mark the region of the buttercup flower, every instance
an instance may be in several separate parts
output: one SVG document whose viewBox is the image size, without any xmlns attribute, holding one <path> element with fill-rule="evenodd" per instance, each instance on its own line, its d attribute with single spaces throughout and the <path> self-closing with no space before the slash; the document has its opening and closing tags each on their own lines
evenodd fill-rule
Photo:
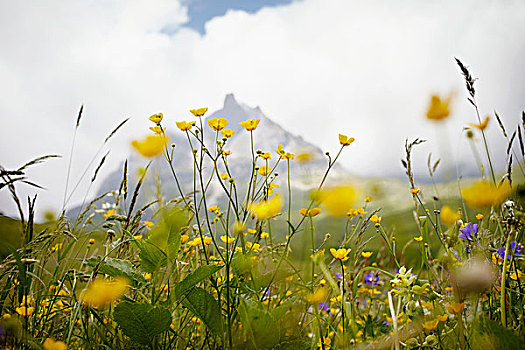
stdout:
<svg viewBox="0 0 525 350">
<path fill-rule="evenodd" d="M 162 128 L 158 126 L 156 126 L 148 128 L 156 134 L 156 135 L 160 135 L 163 134 L 166 128 Z"/>
<path fill-rule="evenodd" d="M 157 113 L 159 114 L 155 114 L 149 117 L 149 120 L 155 123 L 159 123 L 161 122 L 163 118 L 163 114 L 161 113 Z"/>
<path fill-rule="evenodd" d="M 427 111 L 426 117 L 430 120 L 442 120 L 448 117 L 450 113 L 449 105 L 451 101 L 451 98 L 443 99 L 436 95 L 432 95 L 431 98 L 430 105 Z"/>
<path fill-rule="evenodd" d="M 486 181 L 480 181 L 463 190 L 462 193 L 463 198 L 468 205 L 473 208 L 490 208 L 488 207 L 499 205 L 504 202 L 511 193 L 512 189 L 509 183 L 505 182 L 498 186 L 497 186 L 490 182 Z"/>
<path fill-rule="evenodd" d="M 470 242 L 474 241 L 475 236 L 477 235 L 478 225 L 479 224 L 475 224 L 469 223 L 465 226 L 466 227 L 460 228 L 460 233 L 457 237 L 466 240 Z"/>
<path fill-rule="evenodd" d="M 226 243 L 230 244 L 234 242 L 234 238 L 226 236 L 227 235 L 222 235 L 224 236 L 220 236 L 220 239 L 225 243 Z"/>
<path fill-rule="evenodd" d="M 307 211 L 307 209 L 305 208 L 303 208 L 298 212 L 302 215 L 308 217 L 313 217 L 321 213 L 321 209 L 316 207 Z"/>
<path fill-rule="evenodd" d="M 412 188 L 414 189 L 410 189 L 410 193 L 414 195 L 419 193 L 420 192 L 420 188 Z"/>
<path fill-rule="evenodd" d="M 438 324 L 439 324 L 439 320 L 437 319 L 432 319 L 434 320 L 427 321 L 422 324 L 423 328 L 427 330 L 432 330 L 436 328 L 437 328 Z"/>
<path fill-rule="evenodd" d="M 382 217 L 375 214 L 370 218 L 370 221 L 374 222 L 372 223 L 379 224 L 381 221 Z"/>
<path fill-rule="evenodd" d="M 318 198 L 323 206 L 326 210 L 328 214 L 338 217 L 344 217 L 351 208 L 355 201 L 356 195 L 356 191 L 353 187 L 349 186 L 337 186 L 335 187 L 327 188 L 318 192 Z"/>
<path fill-rule="evenodd" d="M 461 313 L 464 309 L 465 305 L 464 301 L 463 303 L 453 303 L 446 306 L 446 308 L 448 312 L 453 314 L 457 314 Z"/>
<path fill-rule="evenodd" d="M 222 130 L 228 123 L 228 120 L 224 118 L 213 118 L 208 120 L 208 124 L 213 130 L 218 131 Z"/>
<path fill-rule="evenodd" d="M 43 345 L 43 349 L 46 350 L 67 350 L 67 346 L 66 343 L 62 342 L 63 341 L 56 340 L 53 338 L 48 338 L 44 341 Z"/>
<path fill-rule="evenodd" d="M 260 121 L 260 119 L 250 119 L 252 120 L 247 120 L 239 123 L 240 125 L 248 131 L 252 131 L 256 129 Z"/>
<path fill-rule="evenodd" d="M 440 215 L 441 221 L 445 224 L 449 226 L 450 226 L 457 222 L 462 217 L 460 212 L 455 212 L 448 206 L 446 205 L 441 208 Z"/>
<path fill-rule="evenodd" d="M 489 116 L 486 116 L 484 120 L 484 121 L 479 124 L 472 124 L 474 123 L 468 124 L 471 126 L 479 130 L 484 130 L 488 125 L 490 119 Z"/>
<path fill-rule="evenodd" d="M 229 129 L 223 129 L 220 131 L 223 136 L 223 137 L 227 138 L 231 138 L 235 133 L 235 131 L 228 128 Z"/>
<path fill-rule="evenodd" d="M 345 261 L 349 259 L 349 258 L 347 255 L 350 253 L 351 249 L 347 249 L 343 248 L 337 249 L 331 248 L 330 251 L 334 258 L 340 260 L 344 262 Z"/>
<path fill-rule="evenodd" d="M 257 204 L 251 203 L 248 207 L 249 212 L 253 214 L 259 220 L 266 220 L 277 215 L 280 211 L 282 207 L 282 201 L 279 195 L 275 195 L 272 199 L 266 201 L 266 200 L 261 201 Z"/>
<path fill-rule="evenodd" d="M 338 136 L 340 144 L 344 146 L 348 146 L 355 141 L 355 138 L 352 137 L 348 138 L 347 136 L 340 134 Z"/>
<path fill-rule="evenodd" d="M 414 237 L 414 240 L 418 242 L 421 242 L 423 239 L 423 237 L 421 236 L 417 237 Z"/>
<path fill-rule="evenodd" d="M 196 117 L 200 117 L 204 115 L 207 112 L 208 108 L 200 108 L 196 109 L 191 109 L 190 112 Z"/>
<path fill-rule="evenodd" d="M 182 131 L 184 131 L 184 132 L 189 130 L 195 125 L 195 121 L 190 122 L 182 121 L 180 122 L 176 122 L 176 126 Z"/>
<path fill-rule="evenodd" d="M 364 257 L 366 259 L 372 256 L 373 254 L 373 252 L 368 252 L 364 251 L 361 253 L 362 257 Z"/>
<path fill-rule="evenodd" d="M 154 157 L 162 153 L 168 141 L 168 137 L 161 135 L 150 135 L 141 141 L 133 140 L 131 144 L 142 156 L 147 157 Z"/>
<path fill-rule="evenodd" d="M 268 166 L 265 165 L 258 167 L 257 171 L 261 176 L 265 176 L 269 174 L 271 170 Z"/>
<path fill-rule="evenodd" d="M 93 307 L 104 307 L 108 306 L 125 294 L 129 287 L 129 281 L 123 277 L 118 277 L 113 280 L 111 280 L 99 277 L 89 283 L 87 287 L 83 292 L 80 297 L 81 302 L 85 305 Z"/>
</svg>

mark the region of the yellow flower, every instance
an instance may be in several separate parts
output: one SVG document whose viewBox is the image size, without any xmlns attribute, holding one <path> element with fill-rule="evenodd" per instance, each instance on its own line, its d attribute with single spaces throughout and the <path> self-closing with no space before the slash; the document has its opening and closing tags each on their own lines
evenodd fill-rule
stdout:
<svg viewBox="0 0 525 350">
<path fill-rule="evenodd" d="M 150 135 L 141 141 L 135 140 L 132 141 L 131 144 L 142 156 L 147 157 L 154 157 L 162 153 L 168 141 L 168 137 L 161 135 Z"/>
<path fill-rule="evenodd" d="M 295 156 L 293 153 L 288 153 L 288 152 L 282 157 L 285 159 L 290 160 L 294 160 Z"/>
<path fill-rule="evenodd" d="M 224 129 L 220 131 L 223 136 L 223 137 L 227 138 L 231 138 L 235 133 L 235 131 L 228 128 L 229 129 Z"/>
<path fill-rule="evenodd" d="M 34 307 L 29 307 L 25 305 L 21 305 L 20 307 L 16 307 L 15 310 L 20 316 L 24 317 L 28 317 L 32 315 L 34 311 Z"/>
<path fill-rule="evenodd" d="M 51 250 L 52 252 L 56 252 L 62 249 L 63 244 L 62 243 L 58 243 L 54 245 Z"/>
<path fill-rule="evenodd" d="M 326 298 L 328 294 L 328 289 L 326 288 L 318 288 L 315 292 L 307 295 L 307 301 L 312 304 L 317 304 L 324 301 Z"/>
<path fill-rule="evenodd" d="M 348 260 L 349 257 L 347 255 L 350 253 L 351 249 L 340 248 L 336 250 L 335 248 L 331 248 L 330 251 L 334 258 L 339 260 L 344 261 Z"/>
<path fill-rule="evenodd" d="M 445 314 L 441 315 L 436 315 L 436 319 L 437 319 L 442 322 L 445 322 L 448 318 L 448 314 Z"/>
<path fill-rule="evenodd" d="M 200 117 L 204 115 L 207 112 L 208 108 L 200 108 L 196 109 L 191 109 L 190 112 L 196 117 Z"/>
<path fill-rule="evenodd" d="M 418 194 L 420 192 L 420 188 L 412 188 L 414 189 L 410 189 L 410 193 L 414 195 Z"/>
<path fill-rule="evenodd" d="M 208 124 L 213 130 L 218 131 L 222 130 L 228 123 L 228 120 L 224 118 L 212 118 L 208 120 Z"/>
<path fill-rule="evenodd" d="M 204 244 L 207 245 L 211 245 L 212 241 L 212 238 L 210 237 L 205 237 L 204 240 Z"/>
<path fill-rule="evenodd" d="M 215 205 L 211 206 L 208 208 L 209 213 L 210 212 L 215 212 L 219 210 L 219 208 Z"/>
<path fill-rule="evenodd" d="M 95 239 L 91 238 L 91 240 L 90 238 L 88 243 L 91 245 L 95 243 Z"/>
<path fill-rule="evenodd" d="M 358 216 L 359 215 L 363 215 L 367 213 L 367 212 L 362 209 L 364 208 L 360 208 L 354 209 L 353 208 L 349 210 L 346 215 L 350 217 Z"/>
<path fill-rule="evenodd" d="M 430 302 L 424 301 L 423 300 L 420 302 L 422 306 L 423 307 L 428 310 L 429 310 L 429 311 L 434 309 L 433 303 L 429 301 Z"/>
<path fill-rule="evenodd" d="M 264 165 L 259 167 L 258 167 L 257 171 L 261 176 L 265 176 L 269 174 L 271 170 L 268 166 Z"/>
<path fill-rule="evenodd" d="M 254 243 L 247 241 L 246 244 L 249 250 L 256 252 L 257 252 L 261 251 L 260 244 L 256 243 Z"/>
<path fill-rule="evenodd" d="M 226 243 L 230 244 L 234 242 L 234 239 L 231 237 L 229 237 L 225 235 L 221 236 L 220 235 L 220 239 L 225 243 Z"/>
<path fill-rule="evenodd" d="M 264 152 L 266 153 L 263 153 L 260 155 L 262 159 L 267 160 L 271 160 L 271 156 L 269 152 Z"/>
<path fill-rule="evenodd" d="M 271 182 L 268 186 L 268 195 L 271 196 L 273 195 L 273 189 L 278 188 L 279 188 L 279 185 L 272 183 Z"/>
<path fill-rule="evenodd" d="M 373 252 L 362 252 L 361 254 L 363 258 L 367 259 L 368 258 L 372 256 L 373 254 Z"/>
<path fill-rule="evenodd" d="M 510 277 L 512 280 L 516 280 L 521 279 L 522 275 L 522 272 L 519 270 L 518 269 L 516 274 L 516 272 L 513 272 L 510 276 Z"/>
<path fill-rule="evenodd" d="M 230 155 L 233 153 L 229 150 L 227 150 L 223 149 L 222 152 L 223 155 L 226 156 Z"/>
<path fill-rule="evenodd" d="M 319 191 L 318 196 L 321 203 L 330 215 L 338 217 L 342 217 L 345 216 L 354 203 L 356 196 L 357 196 L 356 191 L 353 187 L 349 186 L 338 186 L 329 188 Z"/>
<path fill-rule="evenodd" d="M 423 237 L 421 236 L 417 237 L 414 237 L 414 240 L 418 241 L 416 242 L 421 242 L 423 239 Z"/>
<path fill-rule="evenodd" d="M 63 341 L 56 340 L 53 338 L 48 338 L 44 341 L 43 345 L 43 349 L 46 350 L 67 350 L 67 346 L 66 343 L 62 342 Z"/>
<path fill-rule="evenodd" d="M 143 222 L 146 227 L 150 228 L 154 226 L 154 223 L 150 221 L 145 221 Z"/>
<path fill-rule="evenodd" d="M 505 182 L 497 186 L 490 182 L 484 181 L 480 181 L 463 190 L 462 193 L 463 198 L 468 205 L 473 208 L 486 208 L 499 205 L 505 201 L 512 191 L 511 185 L 507 182 Z"/>
<path fill-rule="evenodd" d="M 221 173 L 220 175 L 221 179 L 226 180 L 230 177 L 229 176 L 227 173 Z"/>
<path fill-rule="evenodd" d="M 278 148 L 275 152 L 280 156 L 283 157 L 287 154 L 286 153 L 283 149 L 283 146 L 284 145 L 280 144 L 279 143 Z"/>
<path fill-rule="evenodd" d="M 138 240 L 142 239 L 143 235 L 141 234 L 137 235 L 135 235 L 134 234 L 133 239 Z"/>
<path fill-rule="evenodd" d="M 189 236 L 185 234 L 181 235 L 181 243 L 183 244 L 187 242 L 189 238 Z"/>
<path fill-rule="evenodd" d="M 453 303 L 446 306 L 447 311 L 453 314 L 457 314 L 461 313 L 464 309 L 465 305 L 464 301 L 463 303 Z"/>
<path fill-rule="evenodd" d="M 450 226 L 457 222 L 462 217 L 460 212 L 455 212 L 448 206 L 446 205 L 441 208 L 440 214 L 441 220 L 444 224 Z"/>
<path fill-rule="evenodd" d="M 378 224 L 381 222 L 382 216 L 377 216 L 379 215 L 374 214 L 370 219 L 373 223 Z"/>
<path fill-rule="evenodd" d="M 141 275 L 148 281 L 150 281 L 152 277 L 152 275 L 153 274 L 149 273 L 146 272 Z"/>
<path fill-rule="evenodd" d="M 340 144 L 344 146 L 348 146 L 355 141 L 355 138 L 351 137 L 352 138 L 348 138 L 347 136 L 340 134 L 338 135 Z"/>
<path fill-rule="evenodd" d="M 305 208 L 303 208 L 298 212 L 302 215 L 308 217 L 313 217 L 321 213 L 321 209 L 316 207 L 307 211 L 307 209 Z"/>
<path fill-rule="evenodd" d="M 480 130 L 484 130 L 488 125 L 490 119 L 489 116 L 486 116 L 484 120 L 484 121 L 479 124 L 475 124 L 471 123 L 469 125 L 475 128 Z"/>
<path fill-rule="evenodd" d="M 479 213 L 476 215 L 476 219 L 480 221 L 482 220 L 484 216 L 482 215 L 484 214 Z"/>
<path fill-rule="evenodd" d="M 331 338 L 323 336 L 323 340 L 319 339 L 317 343 L 317 347 L 320 349 L 326 350 L 330 350 L 331 348 Z"/>
<path fill-rule="evenodd" d="M 106 218 L 116 214 L 116 210 L 115 209 L 111 209 L 107 211 L 104 215 L 105 218 L 106 216 Z"/>
<path fill-rule="evenodd" d="M 86 289 L 85 289 L 80 297 L 81 302 L 87 306 L 96 307 L 104 307 L 108 306 L 125 294 L 129 287 L 129 281 L 123 277 L 118 277 L 113 280 L 111 280 L 99 277 L 89 283 Z"/>
<path fill-rule="evenodd" d="M 262 232 L 260 236 L 261 239 L 265 239 L 269 238 L 269 233 L 267 232 Z"/>
<path fill-rule="evenodd" d="M 434 320 L 427 321 L 422 324 L 423 328 L 427 330 L 432 330 L 436 329 L 439 323 L 439 321 L 438 319 L 434 319 Z"/>
<path fill-rule="evenodd" d="M 303 162 L 307 162 L 312 160 L 313 156 L 313 154 L 308 152 L 301 152 L 297 154 L 297 161 L 301 163 Z"/>
<path fill-rule="evenodd" d="M 372 201 L 373 199 L 373 197 L 371 196 L 366 195 L 365 198 L 365 202 L 367 202 L 367 203 Z"/>
<path fill-rule="evenodd" d="M 149 117 L 149 120 L 155 123 L 159 123 L 161 122 L 163 118 L 163 114 L 161 113 L 157 113 L 159 114 L 155 114 Z"/>
<path fill-rule="evenodd" d="M 239 123 L 240 125 L 248 131 L 252 131 L 256 129 L 260 121 L 260 119 L 250 119 L 252 120 L 247 120 Z"/>
<path fill-rule="evenodd" d="M 154 126 L 156 127 L 150 127 L 149 129 L 154 132 L 154 133 L 158 135 L 163 134 L 166 128 L 162 128 L 158 126 Z"/>
<path fill-rule="evenodd" d="M 430 120 L 441 120 L 447 118 L 450 114 L 449 105 L 451 101 L 451 97 L 444 99 L 436 95 L 432 95 L 431 98 L 430 105 L 427 111 L 426 117 Z"/>
<path fill-rule="evenodd" d="M 257 204 L 251 203 L 248 207 L 249 212 L 253 214 L 259 220 L 266 220 L 277 215 L 280 211 L 282 207 L 282 201 L 279 195 L 276 196 L 269 200 L 265 200 L 261 201 Z"/>
<path fill-rule="evenodd" d="M 182 131 L 184 131 L 184 132 L 189 130 L 195 125 L 195 121 L 190 122 L 182 121 L 180 122 L 176 122 L 176 126 Z"/>
</svg>

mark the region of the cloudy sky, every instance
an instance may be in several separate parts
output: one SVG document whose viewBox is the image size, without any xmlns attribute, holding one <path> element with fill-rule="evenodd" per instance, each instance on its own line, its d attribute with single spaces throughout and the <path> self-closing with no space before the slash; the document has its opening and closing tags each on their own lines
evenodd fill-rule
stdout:
<svg viewBox="0 0 525 350">
<path fill-rule="evenodd" d="M 108 134 L 124 117 L 132 118 L 108 146 L 111 151 L 104 172 L 114 170 L 129 153 L 129 141 L 146 133 L 148 115 L 161 111 L 173 129 L 175 120 L 190 119 L 188 109 L 205 106 L 213 110 L 221 107 L 225 94 L 233 92 L 239 101 L 252 106 L 260 106 L 267 116 L 329 151 L 337 150 L 337 133 L 344 133 L 356 137 L 357 141 L 342 159 L 342 164 L 356 174 L 402 176 L 399 159 L 403 154 L 404 138 L 424 137 L 430 141 L 418 150 L 422 163 L 429 152 L 462 161 L 465 167 L 473 164 L 468 147 L 461 136 L 461 128 L 476 119 L 466 99 L 463 82 L 453 58 L 457 57 L 469 65 L 477 81 L 478 99 L 483 115 L 498 110 L 508 129 L 515 128 L 525 104 L 525 70 L 523 66 L 525 50 L 525 1 L 497 0 L 434 1 L 350 0 L 223 1 L 205 0 L 80 0 L 58 1 L 0 1 L 0 165 L 10 169 L 42 154 L 57 153 L 65 157 L 36 167 L 28 173 L 32 180 L 49 189 L 39 192 L 40 208 L 60 209 L 76 114 L 82 103 L 85 107 L 73 157 L 72 179 L 76 180 Z M 455 91 L 454 112 L 447 124 L 437 127 L 423 118 L 431 93 L 447 94 Z M 505 142 L 493 122 L 489 127 L 489 141 L 497 153 Z M 14 207 L 5 189 L 0 191 L 0 211 L 14 214 Z M 19 187 L 22 197 L 33 193 L 34 189 Z M 86 187 L 71 202 L 82 200 Z"/>
</svg>

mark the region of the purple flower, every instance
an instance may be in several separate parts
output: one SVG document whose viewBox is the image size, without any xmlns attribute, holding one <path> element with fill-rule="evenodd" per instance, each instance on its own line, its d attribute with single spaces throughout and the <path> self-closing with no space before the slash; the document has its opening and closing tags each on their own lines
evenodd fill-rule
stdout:
<svg viewBox="0 0 525 350">
<path fill-rule="evenodd" d="M 521 255 L 521 250 L 519 244 L 516 242 L 511 242 L 510 245 L 510 253 L 509 257 L 513 255 Z M 505 255 L 505 248 L 499 248 L 497 251 L 497 254 L 502 258 L 500 259 L 504 259 Z"/>
<path fill-rule="evenodd" d="M 335 274 L 338 279 L 342 279 L 343 277 L 341 273 L 337 273 Z"/>
<path fill-rule="evenodd" d="M 327 311 L 331 308 L 330 307 L 328 304 L 324 303 L 320 303 L 319 306 L 322 312 L 323 311 Z"/>
<path fill-rule="evenodd" d="M 378 284 L 379 280 L 379 276 L 377 274 L 373 274 L 375 273 L 371 271 L 365 275 L 364 276 L 365 283 L 368 285 L 375 286 Z"/>
<path fill-rule="evenodd" d="M 477 235 L 478 225 L 479 224 L 475 224 L 469 223 L 463 228 L 460 228 L 460 233 L 458 237 L 468 241 L 473 241 L 475 236 Z"/>
</svg>

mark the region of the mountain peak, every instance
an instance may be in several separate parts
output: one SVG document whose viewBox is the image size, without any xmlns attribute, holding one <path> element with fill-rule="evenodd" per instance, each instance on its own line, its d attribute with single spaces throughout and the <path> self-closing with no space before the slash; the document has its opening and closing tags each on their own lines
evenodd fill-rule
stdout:
<svg viewBox="0 0 525 350">
<path fill-rule="evenodd" d="M 224 105 L 223 109 L 225 109 L 230 108 L 235 106 L 239 106 L 239 104 L 236 99 L 233 93 L 230 93 L 226 95 L 224 101 Z"/>
</svg>

